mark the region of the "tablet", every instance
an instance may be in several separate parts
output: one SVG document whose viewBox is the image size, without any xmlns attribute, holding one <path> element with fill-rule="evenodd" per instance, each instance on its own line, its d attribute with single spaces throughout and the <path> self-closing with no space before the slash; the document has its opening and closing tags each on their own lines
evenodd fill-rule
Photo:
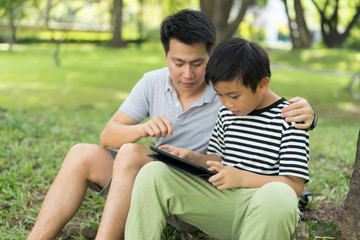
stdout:
<svg viewBox="0 0 360 240">
<path fill-rule="evenodd" d="M 216 173 L 214 173 L 199 165 L 178 157 L 169 153 L 154 147 L 150 146 L 150 149 L 156 153 L 148 155 L 148 156 L 152 158 L 156 161 L 160 161 L 172 167 L 196 176 L 202 177 L 206 179 L 215 174 Z"/>
</svg>

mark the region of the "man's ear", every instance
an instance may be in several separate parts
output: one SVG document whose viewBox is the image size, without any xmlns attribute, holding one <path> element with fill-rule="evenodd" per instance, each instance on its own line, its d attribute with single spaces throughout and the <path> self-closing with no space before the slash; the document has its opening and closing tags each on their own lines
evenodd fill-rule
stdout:
<svg viewBox="0 0 360 240">
<path fill-rule="evenodd" d="M 260 81 L 259 86 L 259 90 L 261 94 L 264 94 L 268 89 L 269 85 L 269 81 L 270 81 L 268 77 L 265 77 Z"/>
</svg>

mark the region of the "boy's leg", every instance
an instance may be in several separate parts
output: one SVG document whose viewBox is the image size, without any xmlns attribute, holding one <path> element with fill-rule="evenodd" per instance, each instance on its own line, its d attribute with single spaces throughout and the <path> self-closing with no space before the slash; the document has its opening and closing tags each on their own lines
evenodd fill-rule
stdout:
<svg viewBox="0 0 360 240">
<path fill-rule="evenodd" d="M 233 220 L 235 215 L 234 206 L 236 202 L 236 193 L 232 190 L 226 190 L 220 191 L 203 179 L 189 175 L 169 167 L 160 162 L 152 162 L 143 167 L 140 171 L 136 179 L 133 191 L 129 215 L 126 224 L 125 235 L 125 239 L 160 239 L 162 233 L 166 223 L 165 218 L 171 213 L 216 238 L 223 239 L 230 239 Z"/>
<path fill-rule="evenodd" d="M 271 183 L 259 189 L 252 189 L 218 190 L 202 179 L 185 174 L 158 162 L 147 164 L 140 172 L 137 177 L 133 192 L 131 206 L 125 230 L 126 239 L 160 239 L 165 223 L 165 217 L 170 213 L 174 214 L 205 232 L 218 239 L 289 239 L 290 235 L 294 230 L 297 223 L 297 198 L 295 192 L 288 185 L 281 183 Z"/>
<path fill-rule="evenodd" d="M 123 239 L 126 219 L 129 211 L 131 194 L 135 178 L 141 167 L 153 160 L 145 155 L 152 153 L 150 149 L 141 145 L 129 143 L 122 146 L 115 159 L 110 189 L 108 194 L 100 224 L 97 234 L 96 239 Z"/>
<path fill-rule="evenodd" d="M 236 217 L 234 225 L 242 226 L 241 228 L 241 232 L 235 234 L 240 236 L 240 239 L 250 239 L 254 240 L 269 239 L 286 240 L 290 239 L 290 235 L 294 232 L 297 224 L 298 216 L 298 200 L 294 190 L 291 187 L 284 183 L 278 182 L 273 182 L 268 184 L 267 184 L 257 190 L 252 197 L 249 202 L 248 208 L 244 216 Z"/>
<path fill-rule="evenodd" d="M 112 159 L 106 149 L 97 145 L 85 144 L 78 144 L 69 151 L 65 159 L 57 176 L 51 186 L 44 200 L 34 227 L 28 238 L 37 240 L 44 239 L 54 239 L 63 227 L 73 216 L 78 210 L 84 198 L 89 181 L 94 182 L 103 187 L 105 186 L 111 177 L 112 169 Z"/>
</svg>

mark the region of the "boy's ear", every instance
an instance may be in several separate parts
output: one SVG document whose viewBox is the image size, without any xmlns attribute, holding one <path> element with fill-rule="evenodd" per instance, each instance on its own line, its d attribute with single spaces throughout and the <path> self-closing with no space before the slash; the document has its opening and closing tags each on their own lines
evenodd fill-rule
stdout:
<svg viewBox="0 0 360 240">
<path fill-rule="evenodd" d="M 268 77 L 264 77 L 260 82 L 259 87 L 260 93 L 263 94 L 268 90 L 269 84 L 269 79 Z"/>
</svg>

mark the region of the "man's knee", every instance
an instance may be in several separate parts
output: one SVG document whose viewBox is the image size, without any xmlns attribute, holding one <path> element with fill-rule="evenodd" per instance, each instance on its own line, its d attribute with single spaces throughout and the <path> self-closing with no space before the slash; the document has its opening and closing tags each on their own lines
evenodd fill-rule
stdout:
<svg viewBox="0 0 360 240">
<path fill-rule="evenodd" d="M 151 161 L 151 159 L 146 155 L 150 153 L 148 149 L 144 146 L 137 144 L 131 143 L 127 143 L 122 146 L 119 150 L 114 162 L 114 172 L 120 171 L 125 169 L 126 170 L 134 170 L 138 171 L 142 166 Z"/>
<path fill-rule="evenodd" d="M 96 174 L 96 172 L 100 172 L 104 171 L 109 172 L 110 169 L 110 174 L 111 176 L 112 164 L 112 160 L 110 155 L 105 148 L 98 145 L 92 144 L 81 143 L 72 147 L 69 151 L 62 165 L 62 170 L 67 171 L 74 171 L 77 175 L 82 174 L 88 178 L 89 178 Z"/>
</svg>

